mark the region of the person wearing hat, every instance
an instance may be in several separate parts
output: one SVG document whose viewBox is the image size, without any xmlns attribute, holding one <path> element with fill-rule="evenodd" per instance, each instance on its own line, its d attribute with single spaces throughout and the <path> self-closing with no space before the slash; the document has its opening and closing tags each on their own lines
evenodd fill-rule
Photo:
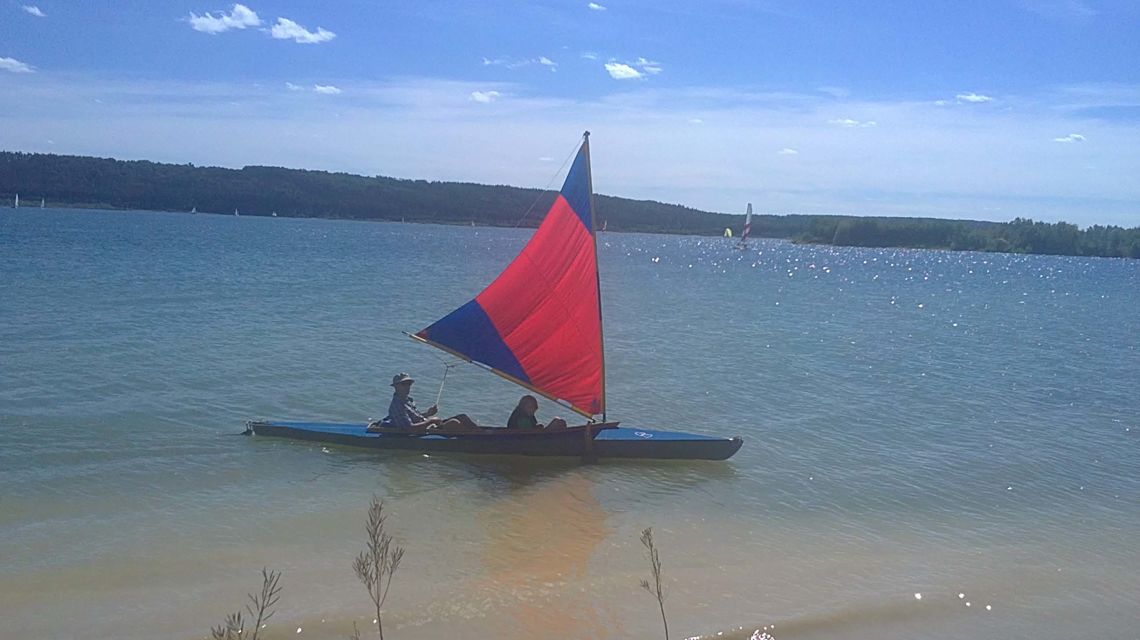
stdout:
<svg viewBox="0 0 1140 640">
<path fill-rule="evenodd" d="M 445 419 L 437 418 L 438 407 L 434 405 L 420 414 L 409 392 L 415 379 L 406 373 L 400 373 L 393 377 L 391 385 L 395 390 L 389 408 L 388 414 L 383 420 L 371 422 L 368 426 L 369 432 L 385 428 L 419 431 L 440 427 L 449 429 L 475 426 L 468 416 L 462 414 Z"/>
</svg>

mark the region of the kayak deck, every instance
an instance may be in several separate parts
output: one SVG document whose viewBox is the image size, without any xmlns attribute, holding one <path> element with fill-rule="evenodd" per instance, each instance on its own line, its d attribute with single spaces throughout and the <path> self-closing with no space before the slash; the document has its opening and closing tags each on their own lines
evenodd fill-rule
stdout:
<svg viewBox="0 0 1140 640">
<path fill-rule="evenodd" d="M 370 448 L 419 451 L 538 456 L 563 456 L 582 457 L 590 454 L 603 458 L 695 459 L 724 460 L 733 455 L 742 445 L 741 438 L 725 438 L 687 433 L 618 427 L 616 423 L 589 424 L 589 435 L 585 425 L 556 430 L 509 430 L 501 428 L 488 428 L 459 432 L 368 432 L 366 424 L 280 421 L 251 421 L 247 425 L 252 433 L 259 436 L 280 437 Z M 588 435 L 593 437 L 589 444 L 587 449 Z"/>
</svg>

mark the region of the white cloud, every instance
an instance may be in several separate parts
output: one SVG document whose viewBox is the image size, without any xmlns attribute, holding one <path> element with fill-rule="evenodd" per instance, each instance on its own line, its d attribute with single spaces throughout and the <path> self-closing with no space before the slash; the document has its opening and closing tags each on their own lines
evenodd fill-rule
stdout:
<svg viewBox="0 0 1140 640">
<path fill-rule="evenodd" d="M 848 128 L 867 128 L 877 126 L 877 122 L 872 120 L 866 121 L 860 121 L 849 118 L 843 118 L 839 119 L 834 119 L 828 120 L 828 123 Z"/>
<path fill-rule="evenodd" d="M 597 60 L 599 56 L 597 53 L 591 52 L 582 52 L 579 56 L 583 59 L 592 60 Z"/>
<path fill-rule="evenodd" d="M 961 102 L 976 103 L 985 103 L 994 100 L 990 96 L 982 95 L 971 92 L 967 94 L 957 94 L 956 99 Z"/>
<path fill-rule="evenodd" d="M 510 69 L 515 69 L 533 65 L 539 65 L 548 67 L 552 71 L 556 71 L 557 63 L 545 56 L 540 56 L 536 58 L 521 59 L 501 58 L 492 59 L 484 57 L 481 62 L 485 66 L 501 66 Z"/>
<path fill-rule="evenodd" d="M 635 79 L 643 77 L 643 74 L 636 69 L 626 64 L 615 62 L 609 62 L 604 65 L 604 67 L 611 77 L 618 80 Z"/>
<path fill-rule="evenodd" d="M 289 82 L 285 82 L 285 87 L 291 91 L 301 91 L 305 90 L 305 87 Z"/>
<path fill-rule="evenodd" d="M 221 11 L 216 15 L 209 13 L 200 16 L 192 12 L 188 20 L 191 26 L 195 30 L 213 35 L 234 29 L 244 29 L 259 26 L 262 22 L 255 12 L 241 4 L 235 4 L 229 13 Z"/>
<path fill-rule="evenodd" d="M 587 5 L 589 9 L 596 11 L 605 11 L 607 8 L 599 3 L 591 2 Z"/>
<path fill-rule="evenodd" d="M 703 124 L 703 119 L 699 118 L 691 118 L 687 121 L 691 124 Z"/>
<path fill-rule="evenodd" d="M 300 24 L 286 18 L 279 17 L 276 24 L 270 30 L 271 36 L 276 39 L 290 40 L 303 44 L 317 44 L 329 41 L 336 37 L 335 33 L 320 27 L 314 32 L 308 30 Z"/>
<path fill-rule="evenodd" d="M 336 86 L 330 85 L 323 85 L 315 84 L 313 87 L 313 91 L 320 94 L 331 95 L 341 94 L 342 90 Z"/>
<path fill-rule="evenodd" d="M 791 148 L 783 148 L 776 153 L 779 155 L 797 155 L 799 154 L 798 150 Z"/>
<path fill-rule="evenodd" d="M 659 73 L 663 70 L 658 63 L 653 61 L 648 60 L 641 56 L 635 63 L 636 66 L 640 67 L 642 71 L 654 75 Z"/>
<path fill-rule="evenodd" d="M 480 103 L 484 103 L 484 104 L 493 102 L 501 96 L 501 92 L 490 90 L 492 91 L 472 91 L 470 94 L 470 100 Z"/>
<path fill-rule="evenodd" d="M 822 93 L 829 95 L 835 98 L 847 98 L 850 94 L 849 90 L 841 87 L 827 86 L 820 86 L 817 90 Z"/>
<path fill-rule="evenodd" d="M 1086 140 L 1086 137 L 1080 134 L 1076 133 L 1072 133 L 1068 135 L 1063 137 L 1053 138 L 1053 142 L 1064 143 L 1069 143 L 1082 142 Z"/>
<path fill-rule="evenodd" d="M 23 5 L 22 7 L 24 11 L 31 15 L 42 18 L 46 16 L 41 9 L 34 5 Z"/>
<path fill-rule="evenodd" d="M 0 57 L 0 69 L 15 73 L 34 73 L 34 67 L 13 58 L 5 57 Z"/>
</svg>

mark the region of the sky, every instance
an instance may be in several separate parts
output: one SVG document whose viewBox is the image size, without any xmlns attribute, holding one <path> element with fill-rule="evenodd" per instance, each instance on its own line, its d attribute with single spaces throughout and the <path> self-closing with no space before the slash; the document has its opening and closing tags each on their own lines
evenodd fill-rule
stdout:
<svg viewBox="0 0 1140 640">
<path fill-rule="evenodd" d="M 750 201 L 758 212 L 944 217 L 1002 221 L 1017 218 L 1140 227 L 1140 3 L 1136 0 L 663 0 L 529 1 L 249 0 L 240 4 L 210 0 L 0 0 L 0 150 L 58 153 L 231 167 L 269 165 L 410 178 L 557 188 L 583 131 L 590 130 L 595 192 L 680 204 L 704 210 L 741 214 Z"/>
</svg>

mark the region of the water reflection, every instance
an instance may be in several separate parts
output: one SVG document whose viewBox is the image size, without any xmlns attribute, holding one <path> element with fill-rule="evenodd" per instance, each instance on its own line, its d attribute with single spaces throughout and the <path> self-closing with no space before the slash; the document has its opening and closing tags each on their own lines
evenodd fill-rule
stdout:
<svg viewBox="0 0 1140 640">
<path fill-rule="evenodd" d="M 595 638 L 621 635 L 615 621 L 601 611 L 586 579 L 589 560 L 607 534 L 606 513 L 596 497 L 593 478 L 581 471 L 565 473 L 534 484 L 518 484 L 495 503 L 480 512 L 478 518 L 486 533 L 486 545 L 480 554 L 485 573 L 474 588 L 494 599 L 502 618 L 493 623 L 499 638 L 527 638 L 546 637 L 554 633 L 563 638 Z"/>
</svg>

